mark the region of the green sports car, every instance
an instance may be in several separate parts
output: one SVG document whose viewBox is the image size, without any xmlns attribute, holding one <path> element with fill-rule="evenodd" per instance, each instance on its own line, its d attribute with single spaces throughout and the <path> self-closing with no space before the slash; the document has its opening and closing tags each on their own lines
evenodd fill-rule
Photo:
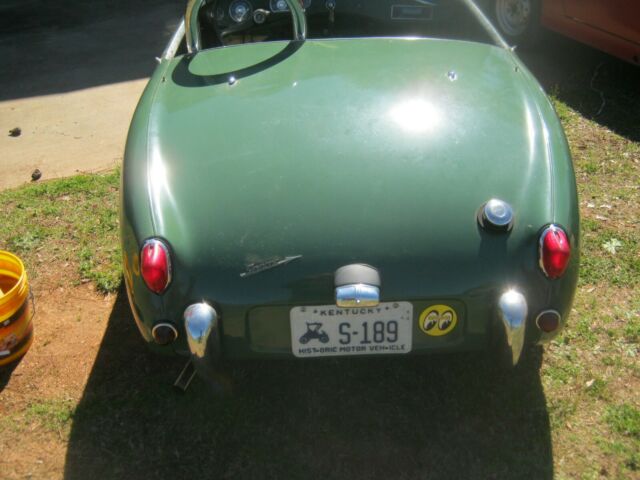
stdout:
<svg viewBox="0 0 640 480">
<path fill-rule="evenodd" d="M 135 320 L 144 339 L 156 349 L 190 357 L 195 368 L 206 376 L 221 359 L 426 354 L 434 352 L 491 349 L 514 365 L 526 346 L 551 340 L 564 325 L 572 303 L 578 275 L 579 218 L 575 179 L 569 150 L 560 122 L 541 87 L 472 0 L 189 0 L 184 20 L 171 40 L 138 105 L 129 132 L 122 175 L 121 222 L 126 287 Z"/>
</svg>

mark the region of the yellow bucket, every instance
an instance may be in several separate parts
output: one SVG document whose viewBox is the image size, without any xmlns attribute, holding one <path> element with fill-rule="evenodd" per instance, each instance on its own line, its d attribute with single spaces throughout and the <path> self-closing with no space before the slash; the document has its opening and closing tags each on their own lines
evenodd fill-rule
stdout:
<svg viewBox="0 0 640 480">
<path fill-rule="evenodd" d="M 32 298 L 30 292 L 27 276 L 23 263 L 18 257 L 8 252 L 0 250 L 0 366 L 6 365 L 18 359 L 25 354 L 30 347 L 33 340 L 33 328 L 32 319 L 35 312 Z"/>
</svg>

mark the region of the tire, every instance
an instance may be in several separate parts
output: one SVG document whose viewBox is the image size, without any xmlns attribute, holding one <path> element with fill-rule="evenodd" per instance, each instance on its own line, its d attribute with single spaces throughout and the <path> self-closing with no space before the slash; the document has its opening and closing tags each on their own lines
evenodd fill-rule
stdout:
<svg viewBox="0 0 640 480">
<path fill-rule="evenodd" d="M 491 0 L 491 6 L 490 11 L 494 24 L 507 43 L 513 46 L 530 46 L 536 43 L 538 39 L 540 31 L 540 24 L 541 4 L 540 0 Z"/>
</svg>

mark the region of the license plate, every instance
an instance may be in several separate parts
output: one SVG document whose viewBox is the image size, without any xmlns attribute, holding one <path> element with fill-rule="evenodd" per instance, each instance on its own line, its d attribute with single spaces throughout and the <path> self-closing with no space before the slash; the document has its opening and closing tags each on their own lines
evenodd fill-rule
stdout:
<svg viewBox="0 0 640 480">
<path fill-rule="evenodd" d="M 410 353 L 412 346 L 412 332 L 413 308 L 410 302 L 386 302 L 375 307 L 359 308 L 340 308 L 333 305 L 294 307 L 290 312 L 291 339 L 292 351 L 295 356 L 300 358 L 327 356 L 386 354 L 401 354 Z"/>
</svg>

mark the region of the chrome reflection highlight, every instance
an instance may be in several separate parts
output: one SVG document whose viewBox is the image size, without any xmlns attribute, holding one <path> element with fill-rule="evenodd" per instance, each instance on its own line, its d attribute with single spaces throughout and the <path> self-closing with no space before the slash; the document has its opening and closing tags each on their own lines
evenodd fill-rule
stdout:
<svg viewBox="0 0 640 480">
<path fill-rule="evenodd" d="M 505 330 L 507 343 L 511 350 L 512 356 L 512 362 L 515 366 L 521 357 L 524 344 L 527 314 L 528 314 L 528 307 L 525 297 L 518 291 L 512 289 L 501 295 L 498 304 L 498 313 Z"/>
<path fill-rule="evenodd" d="M 184 320 L 188 346 L 194 359 L 203 359 L 206 357 L 217 357 L 220 351 L 220 340 L 218 330 L 218 315 L 215 309 L 206 303 L 191 304 L 184 312 Z"/>
<path fill-rule="evenodd" d="M 441 116 L 440 111 L 429 102 L 423 99 L 417 98 L 404 101 L 393 106 L 389 112 L 389 116 L 391 120 L 403 129 L 412 133 L 420 133 L 425 132 L 437 126 L 440 122 Z"/>
<path fill-rule="evenodd" d="M 164 217 L 169 210 L 171 213 L 177 212 L 176 202 L 171 189 L 170 179 L 173 172 L 168 171 L 167 165 L 164 161 L 160 152 L 159 138 L 157 134 L 150 142 L 149 151 L 150 156 L 147 169 L 147 187 L 152 216 L 156 230 L 165 230 L 165 221 Z M 157 130 L 157 125 L 154 121 L 149 127 L 150 134 L 156 134 Z M 175 214 L 174 217 L 182 227 L 182 219 L 180 215 Z"/>
<path fill-rule="evenodd" d="M 336 287 L 335 291 L 336 299 L 336 305 L 339 307 L 372 307 L 377 306 L 380 302 L 380 291 L 379 287 L 360 283 L 358 284 L 352 284 Z"/>
</svg>

